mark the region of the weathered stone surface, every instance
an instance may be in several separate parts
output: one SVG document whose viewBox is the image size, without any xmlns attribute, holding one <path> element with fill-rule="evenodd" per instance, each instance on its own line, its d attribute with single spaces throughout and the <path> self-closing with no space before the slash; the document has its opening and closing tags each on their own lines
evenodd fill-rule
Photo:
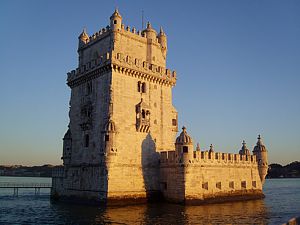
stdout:
<svg viewBox="0 0 300 225">
<path fill-rule="evenodd" d="M 129 28 L 125 30 L 120 12 L 116 11 L 110 18 L 110 26 L 102 29 L 89 37 L 85 31 L 80 34 L 78 51 L 79 57 L 78 68 L 68 73 L 67 83 L 71 89 L 70 108 L 69 115 L 70 119 L 69 128 L 64 137 L 63 155 L 64 169 L 53 172 L 53 183 L 52 196 L 67 201 L 75 201 L 113 204 L 118 202 L 135 203 L 153 199 L 165 199 L 173 202 L 184 203 L 206 202 L 262 197 L 262 182 L 266 174 L 267 158 L 265 147 L 259 142 L 254 155 L 250 155 L 248 151 L 243 151 L 239 154 L 215 153 L 212 146 L 209 152 L 194 151 L 193 143 L 185 128 L 174 144 L 178 121 L 177 111 L 172 103 L 172 88 L 176 83 L 176 72 L 166 69 L 167 37 L 161 28 L 159 34 L 148 24 L 146 29 L 141 32 Z"/>
</svg>

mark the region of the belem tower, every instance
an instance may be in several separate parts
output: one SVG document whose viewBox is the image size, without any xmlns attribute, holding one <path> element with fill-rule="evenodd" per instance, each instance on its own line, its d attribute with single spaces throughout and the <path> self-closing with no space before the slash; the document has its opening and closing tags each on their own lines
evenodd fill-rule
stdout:
<svg viewBox="0 0 300 225">
<path fill-rule="evenodd" d="M 116 9 L 110 18 L 110 25 L 89 36 L 85 30 L 79 36 L 78 54 L 79 58 L 78 67 L 67 74 L 67 83 L 71 90 L 69 119 L 68 129 L 63 139 L 63 168 L 53 171 L 51 195 L 53 199 L 91 203 L 101 203 L 112 204 L 120 202 L 135 202 L 161 199 L 171 202 L 193 204 L 238 199 L 250 199 L 263 197 L 262 188 L 268 168 L 266 148 L 259 136 L 252 155 L 243 141 L 239 154 L 215 152 L 212 145 L 209 150 L 201 150 L 198 144 L 194 150 L 194 143 L 184 126 L 177 139 L 178 125 L 178 114 L 172 103 L 172 89 L 176 83 L 176 72 L 166 68 L 167 44 L 167 37 L 162 29 L 157 33 L 148 22 L 146 29 L 139 31 L 122 23 L 122 17 Z"/>
</svg>

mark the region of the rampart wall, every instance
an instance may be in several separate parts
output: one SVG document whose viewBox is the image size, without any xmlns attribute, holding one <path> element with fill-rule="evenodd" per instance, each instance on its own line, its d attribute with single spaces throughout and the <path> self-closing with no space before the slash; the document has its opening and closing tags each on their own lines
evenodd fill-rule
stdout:
<svg viewBox="0 0 300 225">
<path fill-rule="evenodd" d="M 194 157 L 187 162 L 181 162 L 176 156 L 175 151 L 160 152 L 160 180 L 162 192 L 167 200 L 178 202 L 196 202 L 215 201 L 218 197 L 218 201 L 223 198 L 230 198 L 234 199 L 245 198 L 254 198 L 262 196 L 262 186 L 258 171 L 256 159 L 254 155 L 249 156 L 243 155 L 218 152 L 214 153 L 195 151 L 194 153 Z M 179 181 L 183 181 L 182 185 L 178 185 Z"/>
</svg>

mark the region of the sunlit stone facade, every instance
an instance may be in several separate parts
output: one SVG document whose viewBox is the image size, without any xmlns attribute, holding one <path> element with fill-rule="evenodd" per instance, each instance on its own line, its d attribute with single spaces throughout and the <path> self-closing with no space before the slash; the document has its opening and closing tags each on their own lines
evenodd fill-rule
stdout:
<svg viewBox="0 0 300 225">
<path fill-rule="evenodd" d="M 110 18 L 110 25 L 89 36 L 85 30 L 80 34 L 78 50 L 79 59 L 78 68 L 68 73 L 67 83 L 71 90 L 70 107 L 69 116 L 70 120 L 69 127 L 63 139 L 63 168 L 53 172 L 53 179 L 52 198 L 68 201 L 78 201 L 92 203 L 102 202 L 107 203 L 132 202 L 161 199 L 182 203 L 225 200 L 232 197 L 237 198 L 251 198 L 263 196 L 262 191 L 262 186 L 267 170 L 267 151 L 260 139 L 251 156 L 244 143 L 240 154 L 214 153 L 212 145 L 210 151 L 201 151 L 199 145 L 194 152 L 193 140 L 187 133 L 185 127 L 175 142 L 178 129 L 178 119 L 177 112 L 172 103 L 172 89 L 176 83 L 176 72 L 166 68 L 167 45 L 167 37 L 162 29 L 157 33 L 148 22 L 146 29 L 139 31 L 123 24 L 121 14 L 116 10 Z"/>
</svg>

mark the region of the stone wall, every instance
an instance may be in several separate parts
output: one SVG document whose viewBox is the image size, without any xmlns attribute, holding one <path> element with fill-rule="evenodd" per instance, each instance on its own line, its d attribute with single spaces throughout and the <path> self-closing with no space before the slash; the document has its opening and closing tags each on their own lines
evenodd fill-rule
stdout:
<svg viewBox="0 0 300 225">
<path fill-rule="evenodd" d="M 248 156 L 236 154 L 218 153 L 214 153 L 195 151 L 194 157 L 184 164 L 176 158 L 175 151 L 169 151 L 167 152 L 161 152 L 161 169 L 160 182 L 163 188 L 162 189 L 164 196 L 169 200 L 179 202 L 209 201 L 215 199 L 222 199 L 222 197 L 227 197 L 245 196 L 245 198 L 252 197 L 262 197 L 262 185 L 258 171 L 258 167 L 255 156 Z M 177 185 L 179 184 L 178 180 L 183 180 L 183 185 Z M 180 193 L 181 198 L 178 197 Z"/>
</svg>

